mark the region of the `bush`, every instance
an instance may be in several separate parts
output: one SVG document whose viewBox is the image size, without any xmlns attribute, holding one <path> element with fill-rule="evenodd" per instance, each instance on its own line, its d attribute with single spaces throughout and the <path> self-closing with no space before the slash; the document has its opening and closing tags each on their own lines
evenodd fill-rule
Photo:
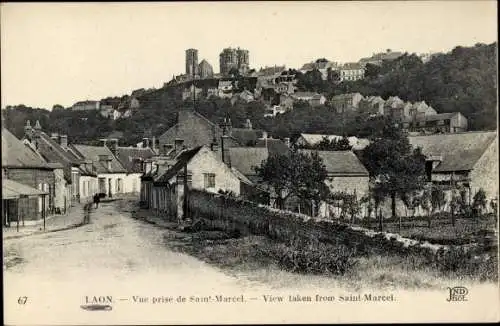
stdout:
<svg viewBox="0 0 500 326">
<path fill-rule="evenodd" d="M 440 271 L 444 274 L 451 274 L 457 276 L 467 276 L 479 279 L 480 281 L 493 280 L 497 280 L 498 276 L 497 257 L 495 252 L 491 255 L 488 254 L 484 255 L 478 255 L 472 250 L 467 250 L 462 247 L 451 247 L 450 250 L 437 257 L 435 262 Z"/>
<path fill-rule="evenodd" d="M 354 255 L 354 251 L 344 246 L 335 246 L 326 244 L 313 240 L 308 241 L 295 239 L 279 246 L 275 250 L 274 254 L 276 259 L 279 263 L 279 267 L 292 272 L 321 274 L 329 274 L 342 275 L 351 270 L 355 264 Z"/>
</svg>

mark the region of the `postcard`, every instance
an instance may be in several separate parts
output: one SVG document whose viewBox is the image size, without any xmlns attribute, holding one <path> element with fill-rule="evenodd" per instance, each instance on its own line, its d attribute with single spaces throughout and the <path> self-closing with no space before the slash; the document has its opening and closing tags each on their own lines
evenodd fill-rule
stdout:
<svg viewBox="0 0 500 326">
<path fill-rule="evenodd" d="M 493 1 L 336 1 L 328 2 L 1 3 L 2 205 L 4 311 L 5 325 L 97 325 L 194 324 L 499 322 L 500 298 L 498 279 L 498 75 L 497 3 Z"/>
</svg>

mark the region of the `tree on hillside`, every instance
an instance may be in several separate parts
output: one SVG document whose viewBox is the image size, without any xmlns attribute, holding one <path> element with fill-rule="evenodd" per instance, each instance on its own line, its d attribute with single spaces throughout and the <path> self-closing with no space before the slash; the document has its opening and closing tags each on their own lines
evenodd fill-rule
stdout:
<svg viewBox="0 0 500 326">
<path fill-rule="evenodd" d="M 375 139 L 361 152 L 361 158 L 370 173 L 373 182 L 380 190 L 383 194 L 391 199 L 391 205 L 392 217 L 396 217 L 396 200 L 401 194 L 410 193 L 422 189 L 425 181 L 425 158 L 420 149 L 412 149 L 407 136 L 404 132 L 392 124 L 387 124 L 383 130 L 381 137 Z"/>
</svg>

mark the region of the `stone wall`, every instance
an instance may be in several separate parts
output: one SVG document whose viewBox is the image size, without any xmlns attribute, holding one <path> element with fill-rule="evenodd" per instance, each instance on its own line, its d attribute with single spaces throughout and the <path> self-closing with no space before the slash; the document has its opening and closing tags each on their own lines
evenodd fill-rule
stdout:
<svg viewBox="0 0 500 326">
<path fill-rule="evenodd" d="M 440 249 L 447 250 L 448 246 L 441 246 L 404 238 L 396 234 L 377 232 L 359 227 L 344 225 L 332 220 L 316 218 L 288 211 L 283 211 L 266 206 L 217 194 L 212 194 L 191 189 L 188 201 L 190 216 L 193 220 L 201 219 L 209 227 L 231 232 L 237 231 L 244 235 L 250 234 L 263 235 L 282 241 L 287 241 L 296 237 L 304 239 L 316 239 L 322 242 L 336 244 L 343 244 L 353 248 L 358 248 L 362 247 L 369 248 L 370 252 L 381 253 L 411 254 L 418 253 L 422 254 L 435 253 Z"/>
</svg>

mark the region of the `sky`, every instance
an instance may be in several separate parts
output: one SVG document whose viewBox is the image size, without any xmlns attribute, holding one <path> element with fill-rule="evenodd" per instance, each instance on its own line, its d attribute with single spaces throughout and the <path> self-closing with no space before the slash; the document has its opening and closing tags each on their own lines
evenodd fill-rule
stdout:
<svg viewBox="0 0 500 326">
<path fill-rule="evenodd" d="M 496 1 L 356 1 L 338 2 L 250 2 L 100 3 L 1 3 L 1 106 L 21 104 L 49 109 L 56 103 L 68 107 L 79 100 L 96 100 L 109 96 L 121 96 L 139 88 L 160 87 L 174 76 L 185 72 L 185 50 L 192 47 L 199 50 L 199 61 L 206 59 L 219 73 L 219 53 L 226 47 L 240 47 L 249 50 L 251 68 L 278 65 L 285 65 L 290 68 L 299 68 L 305 63 L 324 57 L 332 61 L 349 62 L 389 49 L 412 53 L 447 52 L 456 46 L 472 46 L 479 42 L 488 44 L 497 41 L 497 12 Z"/>
</svg>

